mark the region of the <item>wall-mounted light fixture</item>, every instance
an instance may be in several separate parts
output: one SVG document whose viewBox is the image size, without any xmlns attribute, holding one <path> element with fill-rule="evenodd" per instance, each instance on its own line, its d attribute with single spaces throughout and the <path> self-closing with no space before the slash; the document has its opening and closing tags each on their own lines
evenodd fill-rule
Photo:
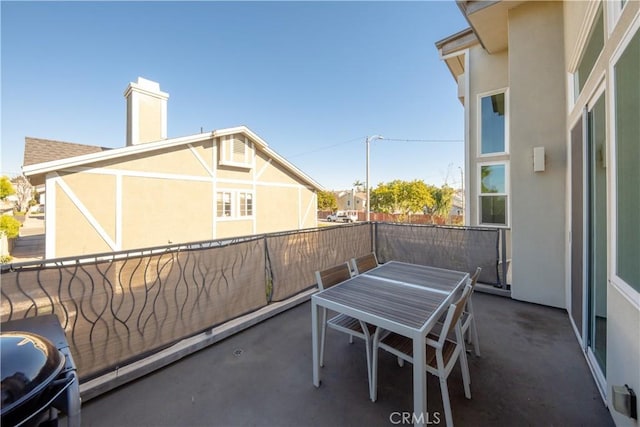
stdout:
<svg viewBox="0 0 640 427">
<path fill-rule="evenodd" d="M 637 410 L 637 400 L 634 391 L 626 384 L 623 386 L 612 386 L 612 398 L 614 409 L 618 412 L 627 416 L 633 419 L 638 419 Z"/>
<path fill-rule="evenodd" d="M 545 171 L 545 147 L 533 147 L 533 168 L 534 172 L 541 172 Z"/>
</svg>

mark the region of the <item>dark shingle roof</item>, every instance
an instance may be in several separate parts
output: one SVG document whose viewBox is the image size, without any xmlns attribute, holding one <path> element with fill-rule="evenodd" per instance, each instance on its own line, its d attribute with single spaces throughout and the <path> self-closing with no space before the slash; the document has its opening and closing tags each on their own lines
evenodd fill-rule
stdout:
<svg viewBox="0 0 640 427">
<path fill-rule="evenodd" d="M 52 161 L 109 150 L 111 148 L 65 142 L 45 139 L 26 137 L 25 142 L 24 159 L 23 166 L 25 166 Z"/>
</svg>

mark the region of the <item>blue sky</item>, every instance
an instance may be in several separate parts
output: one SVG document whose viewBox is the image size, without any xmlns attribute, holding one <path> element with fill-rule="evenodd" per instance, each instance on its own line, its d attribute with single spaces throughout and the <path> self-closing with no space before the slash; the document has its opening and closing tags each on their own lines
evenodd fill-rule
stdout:
<svg viewBox="0 0 640 427">
<path fill-rule="evenodd" d="M 263 138 L 269 146 L 328 189 L 349 188 L 356 180 L 365 181 L 365 136 L 377 134 L 400 140 L 453 140 L 457 142 L 374 141 L 371 145 L 371 186 L 395 179 L 418 179 L 437 185 L 459 185 L 463 158 L 463 109 L 456 97 L 456 86 L 433 43 L 468 26 L 453 0 L 444 2 L 94 2 L 1 2 L 1 117 L 2 175 L 20 174 L 25 136 L 112 147 L 125 146 L 125 88 L 139 76 L 159 82 L 162 91 L 168 92 L 168 134 L 170 138 L 245 124 Z"/>
</svg>

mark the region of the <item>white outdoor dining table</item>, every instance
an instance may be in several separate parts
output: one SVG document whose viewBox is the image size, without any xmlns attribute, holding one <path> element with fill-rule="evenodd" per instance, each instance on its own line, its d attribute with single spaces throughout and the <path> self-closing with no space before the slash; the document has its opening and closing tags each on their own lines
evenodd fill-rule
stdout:
<svg viewBox="0 0 640 427">
<path fill-rule="evenodd" d="M 426 336 L 452 301 L 456 290 L 462 287 L 469 277 L 469 273 L 394 261 L 390 261 L 375 268 L 312 296 L 312 341 L 313 363 L 313 382 L 316 387 L 320 387 L 320 372 L 319 361 L 321 320 L 320 307 L 324 307 L 413 339 L 413 361 L 414 420 L 416 424 L 429 419 L 426 402 L 427 398 L 425 359 Z"/>
</svg>

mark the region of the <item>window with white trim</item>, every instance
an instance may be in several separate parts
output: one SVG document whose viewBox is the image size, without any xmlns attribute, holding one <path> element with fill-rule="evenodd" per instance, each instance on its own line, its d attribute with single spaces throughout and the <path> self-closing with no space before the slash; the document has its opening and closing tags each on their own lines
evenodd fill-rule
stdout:
<svg viewBox="0 0 640 427">
<path fill-rule="evenodd" d="M 480 155 L 507 153 L 506 128 L 506 96 L 505 92 L 500 92 L 480 97 Z"/>
<path fill-rule="evenodd" d="M 250 141 L 243 135 L 235 134 L 237 135 L 228 135 L 220 138 L 220 159 L 219 161 L 221 165 L 249 168 L 252 166 L 251 151 Z"/>
<path fill-rule="evenodd" d="M 232 192 L 217 192 L 217 217 L 230 217 L 232 212 Z"/>
<path fill-rule="evenodd" d="M 602 6 L 600 6 L 586 43 L 583 50 L 578 66 L 574 74 L 574 98 L 577 99 L 594 67 L 597 60 L 604 46 L 604 20 Z"/>
<path fill-rule="evenodd" d="M 243 217 L 253 216 L 253 194 L 250 192 L 238 192 L 240 211 L 238 216 Z"/>
<path fill-rule="evenodd" d="M 628 4 L 628 0 L 610 0 L 605 2 L 607 9 L 607 30 L 608 34 L 611 34 L 618 22 L 624 8 Z"/>
<path fill-rule="evenodd" d="M 637 165 L 640 154 L 640 143 L 638 139 L 640 132 L 640 123 L 638 119 L 638 111 L 640 111 L 640 82 L 638 78 L 638 65 L 640 61 L 640 31 L 638 29 L 614 66 L 615 150 L 615 189 L 616 195 L 615 218 L 615 274 L 637 292 L 640 292 L 640 228 L 638 220 L 638 213 L 640 209 L 640 170 Z"/>
<path fill-rule="evenodd" d="M 479 192 L 479 224 L 484 225 L 489 225 L 508 226 L 508 194 L 507 183 L 508 171 L 506 162 L 492 162 L 494 163 L 479 164 L 479 183 L 480 187 Z"/>
<path fill-rule="evenodd" d="M 254 193 L 250 191 L 236 190 L 224 190 L 216 193 L 216 216 L 219 218 L 235 219 L 252 217 L 254 213 Z"/>
</svg>

